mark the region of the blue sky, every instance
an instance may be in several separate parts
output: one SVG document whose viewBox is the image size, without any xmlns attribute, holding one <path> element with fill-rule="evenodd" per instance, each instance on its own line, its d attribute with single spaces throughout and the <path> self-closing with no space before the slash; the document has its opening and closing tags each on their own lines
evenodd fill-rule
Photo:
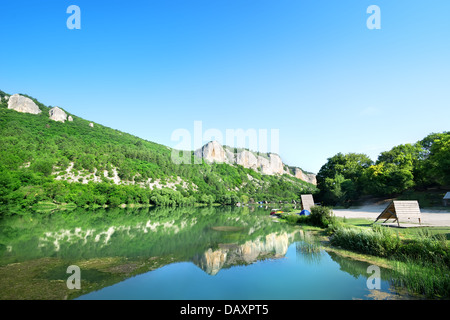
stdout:
<svg viewBox="0 0 450 320">
<path fill-rule="evenodd" d="M 214 128 L 225 134 L 226 129 L 278 129 L 280 138 L 279 152 L 284 162 L 316 173 L 327 159 L 339 152 L 365 153 L 375 160 L 380 152 L 402 143 L 413 143 L 431 133 L 450 130 L 450 0 L 420 1 L 372 1 L 230 0 L 207 0 L 87 1 L 81 0 L 3 1 L 0 8 L 0 89 L 8 93 L 26 93 L 49 105 L 57 105 L 78 116 L 174 148 L 179 142 L 170 140 L 174 130 L 181 128 L 194 132 L 194 121 L 202 121 L 203 130 Z M 381 30 L 370 30 L 365 26 L 369 15 L 365 9 L 374 4 L 381 8 Z M 70 16 L 66 11 L 71 4 L 81 8 L 81 30 L 69 30 L 65 23 Z"/>
</svg>

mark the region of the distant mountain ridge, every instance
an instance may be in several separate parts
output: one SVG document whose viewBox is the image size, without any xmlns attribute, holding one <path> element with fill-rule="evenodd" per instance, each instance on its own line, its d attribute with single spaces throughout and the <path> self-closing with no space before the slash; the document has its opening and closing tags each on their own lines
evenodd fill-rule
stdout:
<svg viewBox="0 0 450 320">
<path fill-rule="evenodd" d="M 258 155 L 248 150 L 231 151 L 231 147 L 223 147 L 214 142 L 208 143 L 199 150 L 190 151 L 192 157 L 200 156 L 205 160 L 198 164 L 198 160 L 187 164 L 176 164 L 171 157 L 173 149 L 78 117 L 65 108 L 45 106 L 36 99 L 24 94 L 9 95 L 0 90 L 0 206 L 17 205 L 28 207 L 40 202 L 73 203 L 83 206 L 97 205 L 102 206 L 115 206 L 123 204 L 188 205 L 195 203 L 210 203 L 231 204 L 252 201 L 284 201 L 299 200 L 300 193 L 311 193 L 316 191 L 315 180 L 302 177 L 302 170 L 286 166 L 278 155 L 272 154 Z"/>
<path fill-rule="evenodd" d="M 210 141 L 201 148 L 194 151 L 194 155 L 211 163 L 222 163 L 234 165 L 241 165 L 245 168 L 249 168 L 253 170 L 258 171 L 266 175 L 280 175 L 287 174 L 309 183 L 317 185 L 316 175 L 312 173 L 306 173 L 301 168 L 289 166 L 284 164 L 280 156 L 274 153 L 257 153 L 246 149 L 223 146 L 218 141 Z M 25 96 L 15 94 L 11 96 L 5 95 L 4 98 L 8 103 L 8 108 L 22 113 L 39 114 L 42 112 L 33 100 Z M 66 120 L 73 121 L 72 116 L 68 116 L 60 107 L 54 107 L 49 110 L 49 119 L 64 123 Z M 88 124 L 93 128 L 93 123 Z M 0 95 L 0 103 L 2 98 Z"/>
<path fill-rule="evenodd" d="M 267 153 L 261 154 L 244 149 L 240 150 L 226 146 L 222 146 L 218 141 L 210 141 L 201 148 L 197 149 L 194 153 L 197 157 L 202 158 L 206 161 L 212 163 L 221 163 L 242 165 L 242 166 L 262 173 L 268 175 L 280 175 L 287 174 L 309 183 L 316 185 L 317 183 L 315 174 L 302 172 L 304 171 L 300 168 L 287 166 L 289 165 L 284 164 L 280 156 L 274 153 Z"/>
</svg>

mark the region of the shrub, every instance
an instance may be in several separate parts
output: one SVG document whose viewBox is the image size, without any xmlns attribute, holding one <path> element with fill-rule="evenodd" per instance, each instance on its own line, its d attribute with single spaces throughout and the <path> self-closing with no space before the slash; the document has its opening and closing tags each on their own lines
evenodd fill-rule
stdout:
<svg viewBox="0 0 450 320">
<path fill-rule="evenodd" d="M 290 224 L 306 224 L 310 222 L 309 216 L 302 216 L 295 214 L 289 214 L 282 217 Z"/>
<path fill-rule="evenodd" d="M 48 158 L 43 158 L 45 159 L 40 159 L 34 162 L 31 167 L 32 167 L 33 171 L 37 173 L 41 173 L 45 176 L 47 176 L 51 175 L 53 168 L 53 160 L 52 160 Z"/>
<path fill-rule="evenodd" d="M 333 214 L 332 210 L 330 207 L 322 206 L 313 206 L 311 209 L 311 213 L 309 217 L 310 222 L 314 225 L 320 227 L 327 228 L 329 224 L 335 223 L 335 218 Z"/>
</svg>

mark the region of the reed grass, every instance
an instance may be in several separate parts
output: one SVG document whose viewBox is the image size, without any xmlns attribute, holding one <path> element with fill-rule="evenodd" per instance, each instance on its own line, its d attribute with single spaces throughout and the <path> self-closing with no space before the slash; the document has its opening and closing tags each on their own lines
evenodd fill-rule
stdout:
<svg viewBox="0 0 450 320">
<path fill-rule="evenodd" d="M 384 257 L 388 257 L 398 249 L 401 241 L 397 233 L 393 232 L 389 229 L 378 226 L 374 226 L 372 229 L 364 228 L 337 227 L 330 239 L 332 245 L 341 247 L 346 249 L 350 249 L 361 253 Z"/>
<path fill-rule="evenodd" d="M 341 226 L 334 229 L 329 241 L 332 245 L 366 254 L 388 258 L 391 262 L 396 274 L 392 281 L 394 285 L 403 287 L 409 292 L 423 295 L 434 298 L 450 298 L 450 251 L 445 235 L 433 235 L 429 230 L 425 229 L 418 231 L 414 238 L 405 240 L 400 239 L 399 234 L 391 229 L 376 225 L 371 228 L 361 228 Z"/>
<path fill-rule="evenodd" d="M 439 263 L 419 262 L 416 260 L 409 258 L 404 261 L 393 261 L 394 276 L 391 281 L 394 286 L 406 289 L 409 294 L 419 294 L 428 298 L 439 299 L 450 299 L 450 278 L 448 265 L 445 265 L 443 262 Z"/>
</svg>

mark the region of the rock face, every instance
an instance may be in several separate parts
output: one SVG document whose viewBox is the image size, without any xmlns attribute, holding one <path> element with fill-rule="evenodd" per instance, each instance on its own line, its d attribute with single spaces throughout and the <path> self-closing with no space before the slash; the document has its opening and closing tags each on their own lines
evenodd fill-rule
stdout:
<svg viewBox="0 0 450 320">
<path fill-rule="evenodd" d="M 236 164 L 241 165 L 246 168 L 250 168 L 251 169 L 256 170 L 258 166 L 258 160 L 256 156 L 252 153 L 246 150 L 244 150 L 236 155 Z"/>
<path fill-rule="evenodd" d="M 195 156 L 202 158 L 207 162 L 212 163 L 212 162 L 232 164 L 242 165 L 243 167 L 258 170 L 263 174 L 272 175 L 279 174 L 277 175 L 287 174 L 292 175 L 304 181 L 314 184 L 317 184 L 316 179 L 314 174 L 306 174 L 299 168 L 294 168 L 294 174 L 291 174 L 289 168 L 283 162 L 279 155 L 271 153 L 262 155 L 259 155 L 247 150 L 241 150 L 243 151 L 233 153 L 228 148 L 224 148 L 221 144 L 216 141 L 211 141 L 203 146 L 202 148 L 198 149 L 194 152 Z"/>
<path fill-rule="evenodd" d="M 93 123 L 89 123 L 89 126 L 93 128 L 94 126 L 94 124 Z"/>
<path fill-rule="evenodd" d="M 64 123 L 67 119 L 67 115 L 63 110 L 58 107 L 53 107 L 55 108 L 50 109 L 49 114 L 51 120 L 62 122 Z"/>
<path fill-rule="evenodd" d="M 294 176 L 297 178 L 315 185 L 317 185 L 316 175 L 312 174 L 307 174 L 303 172 L 300 168 L 294 168 Z"/>
<path fill-rule="evenodd" d="M 11 95 L 8 101 L 8 109 L 11 109 L 22 113 L 39 114 L 42 112 L 36 104 L 30 99 L 26 97 L 22 96 L 18 94 Z"/>
<path fill-rule="evenodd" d="M 195 151 L 194 153 L 197 157 L 202 158 L 206 161 L 209 162 L 228 163 L 225 151 L 222 146 L 221 144 L 220 144 L 216 141 L 211 141 L 203 146 L 202 148 Z"/>
<path fill-rule="evenodd" d="M 68 119 L 68 121 L 71 122 L 73 121 L 72 115 L 71 117 L 69 114 Z"/>
</svg>

